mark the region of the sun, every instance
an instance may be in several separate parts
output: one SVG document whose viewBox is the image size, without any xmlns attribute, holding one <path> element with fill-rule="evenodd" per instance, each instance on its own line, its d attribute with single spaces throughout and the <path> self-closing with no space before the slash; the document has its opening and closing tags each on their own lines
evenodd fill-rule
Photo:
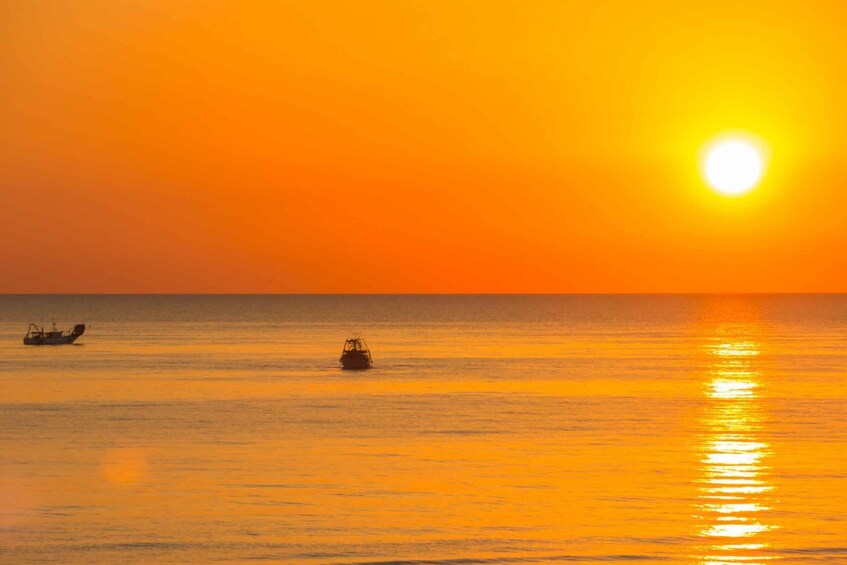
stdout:
<svg viewBox="0 0 847 565">
<path fill-rule="evenodd" d="M 763 175 L 765 162 L 762 149 L 753 141 L 740 137 L 732 137 L 719 139 L 707 147 L 701 162 L 702 171 L 708 184 L 715 190 L 726 195 L 739 195 L 747 193 L 759 183 Z"/>
</svg>

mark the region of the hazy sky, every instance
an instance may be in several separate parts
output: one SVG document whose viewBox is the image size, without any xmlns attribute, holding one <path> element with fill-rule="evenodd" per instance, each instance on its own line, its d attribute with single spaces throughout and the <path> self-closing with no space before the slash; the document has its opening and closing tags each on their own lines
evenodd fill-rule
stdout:
<svg viewBox="0 0 847 565">
<path fill-rule="evenodd" d="M 584 292 L 847 291 L 847 160 L 847 42 L 843 41 L 847 3 L 814 1 L 463 2 L 459 1 L 156 2 L 2 0 L 0 10 L 0 124 L 0 292 Z M 709 190 L 698 171 L 698 153 L 709 140 L 728 131 L 749 131 L 769 144 L 770 161 L 764 181 L 748 196 L 726 197 Z"/>
</svg>

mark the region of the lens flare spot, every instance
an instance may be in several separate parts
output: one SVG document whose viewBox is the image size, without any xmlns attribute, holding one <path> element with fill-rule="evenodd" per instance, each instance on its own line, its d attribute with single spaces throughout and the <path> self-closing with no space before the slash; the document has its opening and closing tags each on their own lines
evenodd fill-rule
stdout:
<svg viewBox="0 0 847 565">
<path fill-rule="evenodd" d="M 101 473 L 105 480 L 110 483 L 122 485 L 126 485 L 140 482 L 145 478 L 147 471 L 147 465 L 146 458 L 141 450 L 130 448 L 119 448 L 110 450 L 104 455 L 101 465 Z"/>
</svg>

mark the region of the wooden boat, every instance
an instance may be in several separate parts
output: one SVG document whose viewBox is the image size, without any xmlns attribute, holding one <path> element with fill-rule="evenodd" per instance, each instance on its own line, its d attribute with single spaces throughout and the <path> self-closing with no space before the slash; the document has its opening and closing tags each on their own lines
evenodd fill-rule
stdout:
<svg viewBox="0 0 847 565">
<path fill-rule="evenodd" d="M 35 324 L 31 323 L 23 340 L 23 345 L 50 345 L 71 344 L 83 334 L 85 330 L 85 324 L 76 324 L 71 331 L 67 331 L 57 330 L 54 322 L 52 330 L 46 330 L 42 327 L 39 327 Z"/>
<path fill-rule="evenodd" d="M 349 370 L 357 370 L 368 369 L 372 367 L 372 359 L 370 351 L 364 340 L 358 337 L 346 339 L 340 359 L 342 369 Z"/>
</svg>

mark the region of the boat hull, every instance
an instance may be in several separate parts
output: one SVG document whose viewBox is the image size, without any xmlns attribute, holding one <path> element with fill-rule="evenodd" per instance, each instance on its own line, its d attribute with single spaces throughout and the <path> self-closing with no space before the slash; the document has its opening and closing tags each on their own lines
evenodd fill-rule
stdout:
<svg viewBox="0 0 847 565">
<path fill-rule="evenodd" d="M 372 368 L 372 363 L 369 357 L 365 355 L 345 355 L 340 359 L 343 370 L 362 370 Z"/>
<path fill-rule="evenodd" d="M 33 337 L 26 337 L 22 340 L 24 345 L 57 345 L 72 344 L 80 335 L 68 335 L 70 336 L 52 337 L 48 337 L 42 338 L 37 336 Z"/>
</svg>

